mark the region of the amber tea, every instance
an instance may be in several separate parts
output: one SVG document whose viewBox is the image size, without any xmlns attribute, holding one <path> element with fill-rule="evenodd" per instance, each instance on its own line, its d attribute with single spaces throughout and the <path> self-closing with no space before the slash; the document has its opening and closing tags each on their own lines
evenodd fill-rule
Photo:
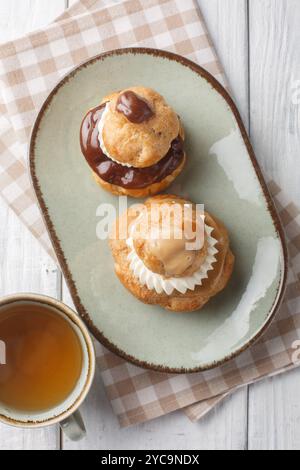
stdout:
<svg viewBox="0 0 300 470">
<path fill-rule="evenodd" d="M 36 303 L 14 303 L 0 310 L 0 343 L 5 346 L 5 364 L 0 364 L 0 403 L 12 409 L 31 412 L 44 411 L 54 407 L 63 402 L 75 388 L 81 374 L 83 361 L 82 346 L 79 337 L 69 321 L 50 307 Z"/>
</svg>

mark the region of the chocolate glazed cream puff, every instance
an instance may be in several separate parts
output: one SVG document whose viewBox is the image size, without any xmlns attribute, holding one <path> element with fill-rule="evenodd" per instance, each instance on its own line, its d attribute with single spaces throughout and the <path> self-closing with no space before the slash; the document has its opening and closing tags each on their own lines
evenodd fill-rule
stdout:
<svg viewBox="0 0 300 470">
<path fill-rule="evenodd" d="M 156 194 L 166 189 L 182 171 L 185 165 L 186 157 L 184 150 L 184 130 L 176 113 L 166 102 L 163 97 L 153 90 L 142 87 L 134 87 L 105 97 L 99 106 L 89 111 L 83 121 L 80 134 L 82 152 L 91 168 L 96 182 L 103 188 L 116 195 L 126 195 L 138 198 Z"/>
<path fill-rule="evenodd" d="M 189 312 L 199 310 L 213 297 L 225 288 L 231 277 L 234 265 L 234 255 L 230 249 L 228 233 L 223 224 L 207 212 L 198 212 L 196 205 L 177 196 L 167 195 L 160 195 L 147 200 L 141 212 L 137 213 L 134 206 L 118 219 L 110 238 L 110 246 L 115 262 L 115 271 L 121 282 L 136 298 L 145 303 L 159 306 L 174 312 Z M 178 211 L 173 215 L 172 211 L 175 206 L 180 208 L 182 216 L 178 216 Z M 192 232 L 186 232 L 186 225 L 192 227 Z"/>
</svg>

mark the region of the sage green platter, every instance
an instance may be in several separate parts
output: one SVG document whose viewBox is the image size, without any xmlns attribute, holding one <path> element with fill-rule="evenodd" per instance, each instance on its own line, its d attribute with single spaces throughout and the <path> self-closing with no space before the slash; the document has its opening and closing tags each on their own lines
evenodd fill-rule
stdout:
<svg viewBox="0 0 300 470">
<path fill-rule="evenodd" d="M 212 76 L 188 60 L 166 52 L 147 49 L 125 49 L 104 54 L 80 66 L 61 81 L 48 97 L 37 118 L 32 135 L 30 149 L 30 164 L 32 180 L 51 239 L 78 311 L 96 338 L 110 350 L 139 366 L 172 373 L 193 372 L 209 369 L 222 364 L 239 354 L 257 340 L 271 322 L 283 296 L 287 272 L 287 258 L 282 229 L 236 107 L 227 93 Z M 234 274 L 227 288 L 208 303 L 201 312 L 174 314 L 161 308 L 142 304 L 121 285 L 114 272 L 113 260 L 106 240 L 99 240 L 96 234 L 97 226 L 101 219 L 99 205 L 105 203 L 113 204 L 118 215 L 119 198 L 100 189 L 91 176 L 91 171 L 81 153 L 79 141 L 79 133 L 81 122 L 88 109 L 96 106 L 106 94 L 135 85 L 152 87 L 161 93 L 180 115 L 186 130 L 187 167 L 168 192 L 181 194 L 198 203 L 204 203 L 207 210 L 222 220 L 229 229 L 232 249 L 236 257 Z"/>
</svg>

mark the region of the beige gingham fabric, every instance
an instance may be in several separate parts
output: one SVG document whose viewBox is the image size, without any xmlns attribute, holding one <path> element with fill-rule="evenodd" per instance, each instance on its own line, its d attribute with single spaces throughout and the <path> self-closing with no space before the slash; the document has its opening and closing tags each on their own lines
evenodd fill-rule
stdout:
<svg viewBox="0 0 300 470">
<path fill-rule="evenodd" d="M 110 0 L 81 0 L 45 29 L 0 46 L 0 78 L 1 84 L 0 107 L 0 191 L 4 199 L 42 244 L 51 256 L 55 256 L 39 213 L 27 171 L 27 151 L 30 132 L 38 109 L 58 79 L 81 61 L 104 51 L 121 47 L 144 46 L 165 49 L 181 54 L 199 63 L 215 76 L 222 84 L 227 85 L 195 0 L 130 0 L 121 2 Z M 151 419 L 178 409 L 183 409 L 191 420 L 197 420 L 222 399 L 237 388 L 265 377 L 279 373 L 296 366 L 292 362 L 294 342 L 300 338 L 300 297 L 299 284 L 300 262 L 300 211 L 285 196 L 275 184 L 271 184 L 270 188 L 278 206 L 288 239 L 292 266 L 286 298 L 276 319 L 262 341 L 226 366 L 200 374 L 173 376 L 143 370 L 128 363 L 98 345 L 98 359 L 107 393 L 122 426 L 127 426 Z"/>
</svg>

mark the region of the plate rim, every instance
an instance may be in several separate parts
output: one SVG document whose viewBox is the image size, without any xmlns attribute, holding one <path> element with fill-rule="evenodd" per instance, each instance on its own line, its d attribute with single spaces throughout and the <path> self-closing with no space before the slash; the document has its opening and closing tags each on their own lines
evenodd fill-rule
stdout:
<svg viewBox="0 0 300 470">
<path fill-rule="evenodd" d="M 36 195 L 39 208 L 55 253 L 69 289 L 74 304 L 80 316 L 94 337 L 106 348 L 121 358 L 139 367 L 158 372 L 172 374 L 189 374 L 207 371 L 223 365 L 240 355 L 258 341 L 270 326 L 283 300 L 287 284 L 288 266 L 288 251 L 283 228 L 271 195 L 267 186 L 239 111 L 233 99 L 222 85 L 204 68 L 192 61 L 175 53 L 163 50 L 143 47 L 130 47 L 117 49 L 98 54 L 76 66 L 61 78 L 48 95 L 41 106 L 32 128 L 29 142 L 28 157 L 31 181 Z M 282 248 L 281 267 L 281 279 L 273 305 L 268 313 L 269 318 L 252 338 L 239 348 L 219 361 L 215 361 L 193 368 L 176 368 L 163 365 L 152 364 L 138 359 L 122 350 L 108 339 L 96 326 L 82 303 L 58 237 L 42 193 L 35 167 L 35 154 L 36 142 L 40 126 L 45 114 L 53 99 L 60 89 L 80 71 L 96 62 L 104 60 L 109 57 L 124 55 L 125 54 L 134 54 L 149 55 L 174 61 L 188 68 L 206 80 L 225 100 L 230 108 L 236 120 L 257 178 L 262 189 L 266 204 L 266 208 L 270 214 Z"/>
</svg>

